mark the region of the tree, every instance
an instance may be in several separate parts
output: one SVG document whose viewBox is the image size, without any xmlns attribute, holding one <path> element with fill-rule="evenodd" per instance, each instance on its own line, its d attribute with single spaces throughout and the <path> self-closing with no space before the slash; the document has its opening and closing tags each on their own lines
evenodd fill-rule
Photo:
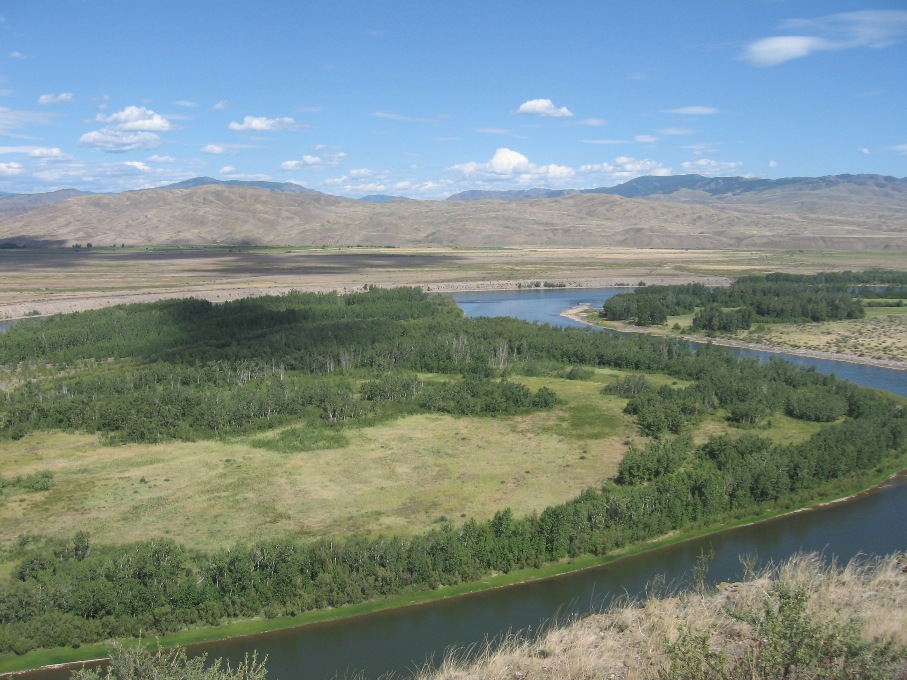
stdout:
<svg viewBox="0 0 907 680">
<path fill-rule="evenodd" d="M 265 680 L 267 673 L 264 660 L 259 662 L 256 654 L 247 657 L 235 669 L 218 658 L 211 665 L 206 665 L 206 655 L 189 658 L 184 649 L 159 650 L 153 653 L 141 646 L 125 649 L 118 644 L 112 648 L 110 663 L 103 669 L 81 669 L 70 674 L 71 680 Z"/>
</svg>

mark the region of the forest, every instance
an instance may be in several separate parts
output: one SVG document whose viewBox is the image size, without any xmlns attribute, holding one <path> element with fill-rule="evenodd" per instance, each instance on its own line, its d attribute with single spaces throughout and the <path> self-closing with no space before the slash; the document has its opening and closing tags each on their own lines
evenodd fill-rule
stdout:
<svg viewBox="0 0 907 680">
<path fill-rule="evenodd" d="M 638 326 L 652 326 L 666 323 L 668 317 L 694 313 L 691 330 L 730 333 L 749 329 L 754 323 L 798 323 L 863 318 L 865 306 L 874 306 L 880 300 L 904 300 L 907 296 L 907 276 L 904 272 L 877 269 L 864 272 L 829 272 L 812 275 L 800 275 L 775 273 L 762 276 L 745 276 L 737 279 L 728 287 L 709 288 L 701 284 L 642 286 L 634 293 L 619 294 L 605 301 L 601 314 L 603 319 L 628 321 Z"/>
<path fill-rule="evenodd" d="M 727 351 L 710 345 L 694 352 L 684 341 L 646 336 L 627 338 L 588 329 L 561 329 L 504 318 L 466 319 L 452 301 L 411 288 L 374 289 L 350 295 L 296 293 L 217 304 L 192 299 L 119 307 L 20 323 L 0 337 L 3 395 L 0 405 L 0 438 L 22 438 L 40 429 L 96 433 L 108 444 L 227 438 L 294 423 L 305 434 L 286 444 L 299 453 L 326 445 L 343 446 L 341 426 L 363 426 L 412 413 L 439 411 L 463 417 L 498 417 L 557 406 L 557 394 L 544 386 L 534 392 L 519 382 L 521 376 L 570 371 L 579 380 L 587 374 L 577 367 L 612 367 L 635 373 L 602 388 L 626 401 L 625 410 L 647 440 L 630 448 L 615 477 L 567 502 L 524 517 L 502 507 L 488 521 L 447 521 L 429 531 L 413 535 L 330 537 L 305 542 L 277 538 L 206 552 L 160 537 L 123 545 L 96 544 L 85 531 L 66 539 L 21 537 L 11 577 L 0 584 L 0 653 L 21 654 L 36 648 L 75 646 L 113 637 L 153 635 L 239 618 L 283 616 L 435 588 L 586 554 L 603 556 L 646 539 L 793 506 L 903 465 L 907 439 L 907 420 L 901 400 L 783 362 L 738 361 Z M 803 442 L 779 444 L 760 434 L 780 415 L 823 424 L 816 434 Z M 731 423 L 736 433 L 695 441 L 690 430 L 705 416 Z M 5 479 L 2 486 L 53 483 L 46 475 L 43 480 Z M 675 383 L 657 387 L 645 374 L 667 374 Z"/>
</svg>

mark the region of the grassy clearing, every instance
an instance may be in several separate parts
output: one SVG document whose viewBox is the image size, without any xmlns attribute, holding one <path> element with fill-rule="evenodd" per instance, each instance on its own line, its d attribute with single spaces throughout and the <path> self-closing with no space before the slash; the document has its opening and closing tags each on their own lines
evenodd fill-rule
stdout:
<svg viewBox="0 0 907 680">
<path fill-rule="evenodd" d="M 48 470 L 53 473 L 54 484 L 48 491 L 5 490 L 0 497 L 0 545 L 11 556 L 21 535 L 68 537 L 85 530 L 99 543 L 123 543 L 161 536 L 208 551 L 265 536 L 307 538 L 355 534 L 417 533 L 443 520 L 485 519 L 506 506 L 520 516 L 565 501 L 613 476 L 630 443 L 644 443 L 631 419 L 622 413 L 626 399 L 600 394 L 601 387 L 621 373 L 598 368 L 588 380 L 516 377 L 533 390 L 548 384 L 565 402 L 553 410 L 496 418 L 471 418 L 434 414 L 413 415 L 367 428 L 348 428 L 312 437 L 297 424 L 277 432 L 228 441 L 179 442 L 157 445 L 102 446 L 96 437 L 58 432 L 34 434 L 5 444 L 0 455 L 0 474 L 7 478 Z M 761 434 L 780 442 L 804 440 L 819 427 L 779 416 Z M 704 420 L 695 430 L 696 441 L 734 430 L 717 417 Z M 286 441 L 305 440 L 313 450 L 287 454 Z M 11 568 L 0 563 L 0 579 Z M 654 383 L 675 382 L 655 375 Z"/>
<path fill-rule="evenodd" d="M 96 436 L 41 432 L 4 445 L 0 457 L 0 474 L 8 478 L 50 469 L 55 483 L 49 491 L 21 493 L 7 489 L 0 497 L 0 546 L 12 547 L 21 535 L 69 536 L 84 529 L 98 542 L 118 543 L 163 536 L 210 551 L 239 541 L 251 542 L 265 535 L 310 538 L 317 536 L 421 531 L 443 518 L 488 518 L 496 510 L 508 506 L 521 515 L 563 501 L 613 475 L 636 429 L 621 412 L 622 401 L 599 395 L 601 382 L 530 378 L 524 380 L 533 390 L 547 383 L 565 399 L 564 405 L 550 411 L 498 418 L 460 418 L 438 414 L 410 416 L 368 428 L 346 428 L 336 433 L 346 441 L 325 441 L 320 448 L 300 453 L 283 453 L 282 439 L 307 438 L 298 425 L 279 432 L 229 441 L 177 442 L 158 445 L 101 446 Z M 275 443 L 274 450 L 259 447 L 263 439 Z"/>
</svg>

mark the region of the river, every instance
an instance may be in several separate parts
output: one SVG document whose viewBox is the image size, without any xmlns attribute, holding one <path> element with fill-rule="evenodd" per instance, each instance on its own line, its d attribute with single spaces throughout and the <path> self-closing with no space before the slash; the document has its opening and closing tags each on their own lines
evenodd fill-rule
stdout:
<svg viewBox="0 0 907 680">
<path fill-rule="evenodd" d="M 389 673 L 402 678 L 432 659 L 439 661 L 450 648 L 483 643 L 515 631 L 534 630 L 557 619 L 601 610 L 614 596 L 641 594 L 652 580 L 661 575 L 669 582 L 680 582 L 687 577 L 701 552 L 715 551 L 709 575 L 713 582 L 738 579 L 742 573 L 739 556 L 756 554 L 760 561 L 782 560 L 799 551 L 817 551 L 846 560 L 859 553 L 884 554 L 907 548 L 907 529 L 902 521 L 907 514 L 907 476 L 902 475 L 853 499 L 730 530 L 620 560 L 612 564 L 556 577 L 411 607 L 401 608 L 359 617 L 192 647 L 192 651 L 237 661 L 253 649 L 268 657 L 269 677 L 275 680 L 328 680 L 358 675 L 370 680 Z M 561 311 L 585 302 L 596 304 L 622 289 L 553 289 L 545 290 L 468 293 L 453 296 L 468 316 L 508 315 L 554 325 L 582 325 L 560 316 Z M 907 396 L 907 376 L 899 371 L 799 357 L 784 357 L 828 373 Z M 37 680 L 68 678 L 68 672 L 46 670 L 26 675 Z"/>
</svg>

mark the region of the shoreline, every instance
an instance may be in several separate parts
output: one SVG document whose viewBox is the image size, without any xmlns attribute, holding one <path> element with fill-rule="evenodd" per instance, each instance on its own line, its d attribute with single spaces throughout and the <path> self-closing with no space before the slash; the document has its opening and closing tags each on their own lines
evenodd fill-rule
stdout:
<svg viewBox="0 0 907 680">
<path fill-rule="evenodd" d="M 282 295 L 293 291 L 344 294 L 363 291 L 362 286 L 301 285 L 230 286 L 179 290 L 139 291 L 62 297 L 27 301 L 0 302 L 0 323 L 98 309 L 122 304 L 147 303 L 168 299 L 197 298 L 219 303 L 240 299 L 269 295 Z M 519 290 L 534 290 L 624 287 L 631 289 L 637 287 L 626 283 L 626 277 L 609 277 L 587 278 L 578 277 L 541 279 L 557 286 L 553 288 L 533 287 L 532 283 L 540 279 L 512 279 L 465 281 L 439 281 L 389 282 L 374 284 L 381 288 L 400 287 L 420 287 L 427 293 L 448 293 Z M 731 279 L 725 276 L 678 276 L 648 277 L 644 279 L 648 285 L 679 284 L 697 282 L 710 286 L 728 286 Z"/>
<path fill-rule="evenodd" d="M 736 340 L 727 338 L 690 335 L 670 335 L 656 331 L 631 326 L 616 328 L 595 325 L 580 315 L 591 308 L 587 303 L 564 311 L 560 315 L 573 320 L 591 326 L 598 327 L 620 332 L 645 334 L 676 338 L 702 344 L 710 344 L 775 353 L 781 353 L 797 356 L 871 366 L 895 370 L 907 371 L 907 361 L 902 361 L 828 352 L 792 346 L 774 345 L 767 345 Z"/>
<path fill-rule="evenodd" d="M 382 601 L 365 602 L 334 609 L 319 610 L 280 620 L 255 618 L 223 624 L 219 626 L 182 631 L 157 638 L 160 649 L 182 647 L 191 652 L 194 647 L 203 653 L 205 645 L 230 640 L 259 636 L 399 609 L 403 609 L 506 588 L 608 566 L 621 560 L 694 539 L 847 502 L 882 488 L 907 472 L 905 467 L 871 478 L 871 482 L 844 496 L 823 500 L 823 495 L 805 504 L 778 511 L 771 511 L 694 530 L 663 535 L 603 556 L 585 555 L 571 559 L 517 572 L 495 573 L 480 581 L 449 586 L 449 592 L 430 590 L 406 594 Z M 0 671 L 0 680 L 28 680 L 32 675 L 47 671 L 68 669 L 72 671 L 90 665 L 97 665 L 110 660 L 109 656 L 94 656 L 88 659 L 55 662 L 21 670 Z M 84 646 L 96 654 L 102 649 L 109 649 L 111 640 Z M 127 647 L 142 642 L 131 638 L 123 638 Z M 54 648 L 43 652 L 64 651 L 68 648 Z M 231 634 L 230 628 L 244 629 Z"/>
</svg>

